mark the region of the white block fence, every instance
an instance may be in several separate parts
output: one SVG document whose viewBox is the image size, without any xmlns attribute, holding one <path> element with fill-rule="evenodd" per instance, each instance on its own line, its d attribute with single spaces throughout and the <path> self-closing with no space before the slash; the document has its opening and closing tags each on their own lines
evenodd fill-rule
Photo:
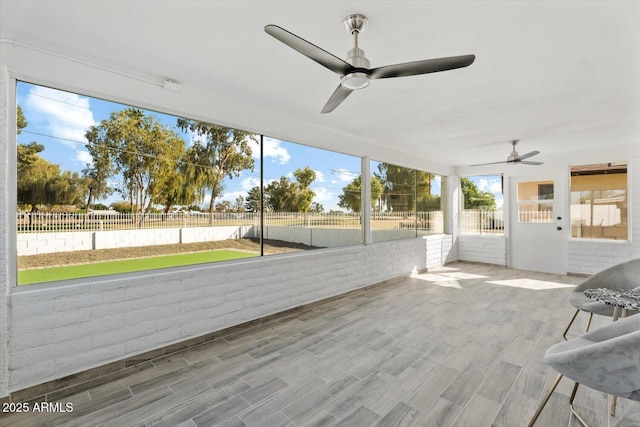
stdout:
<svg viewBox="0 0 640 427">
<path fill-rule="evenodd" d="M 443 248 L 451 246 L 451 236 L 435 235 L 425 237 L 330 249 L 307 251 L 268 257 L 116 275 L 58 283 L 54 286 L 20 286 L 11 294 L 9 336 L 11 344 L 7 359 L 9 375 L 9 392 L 13 392 L 232 326 L 410 273 L 440 263 L 451 255 L 443 253 Z"/>
</svg>

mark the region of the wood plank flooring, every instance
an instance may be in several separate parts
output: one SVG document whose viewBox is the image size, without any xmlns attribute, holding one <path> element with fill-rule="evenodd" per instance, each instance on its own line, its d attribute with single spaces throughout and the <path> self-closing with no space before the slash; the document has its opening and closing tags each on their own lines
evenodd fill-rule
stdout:
<svg viewBox="0 0 640 427">
<path fill-rule="evenodd" d="M 229 426 L 479 426 L 525 426 L 557 374 L 541 361 L 546 348 L 560 340 L 562 332 L 573 311 L 565 297 L 582 278 L 528 272 L 468 263 L 456 263 L 388 285 L 375 287 L 239 333 L 131 368 L 128 375 L 69 396 L 56 396 L 55 401 L 73 404 L 73 412 L 59 413 L 0 414 L 0 425 L 13 427 L 56 426 Z M 607 396 L 581 386 L 576 399 L 576 408 L 592 426 L 640 426 L 640 403 L 620 398 L 616 417 L 607 417 Z M 568 398 L 573 383 L 563 380 L 536 424 L 541 427 L 579 426 L 570 416 Z M 571 333 L 576 337 L 586 324 L 586 315 L 580 314 Z M 605 325 L 612 319 L 598 317 L 592 327 Z"/>
</svg>

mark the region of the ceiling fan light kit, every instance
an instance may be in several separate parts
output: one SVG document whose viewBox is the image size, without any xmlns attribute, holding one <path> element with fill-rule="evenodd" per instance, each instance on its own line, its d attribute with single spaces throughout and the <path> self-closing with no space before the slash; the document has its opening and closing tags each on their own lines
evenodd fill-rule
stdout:
<svg viewBox="0 0 640 427">
<path fill-rule="evenodd" d="M 369 25 L 366 16 L 359 14 L 353 14 L 346 17 L 343 22 L 344 27 L 353 37 L 353 48 L 349 50 L 346 60 L 341 59 L 315 45 L 276 25 L 268 25 L 264 27 L 265 32 L 295 50 L 327 68 L 340 76 L 340 83 L 325 105 L 321 112 L 328 113 L 332 111 L 348 97 L 352 91 L 368 87 L 372 79 L 412 76 L 467 67 L 475 61 L 475 55 L 467 55 L 418 61 L 375 68 L 371 69 L 369 60 L 362 49 L 358 45 L 358 36 Z"/>
<path fill-rule="evenodd" d="M 366 87 L 370 84 L 370 80 L 369 76 L 365 73 L 358 72 L 354 72 L 346 75 L 341 78 L 341 83 L 344 88 L 351 90 L 355 90 L 362 89 Z"/>
</svg>

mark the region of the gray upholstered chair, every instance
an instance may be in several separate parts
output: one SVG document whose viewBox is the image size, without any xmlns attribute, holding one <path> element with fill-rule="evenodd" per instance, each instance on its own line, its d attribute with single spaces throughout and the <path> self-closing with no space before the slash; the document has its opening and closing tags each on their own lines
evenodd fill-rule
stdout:
<svg viewBox="0 0 640 427">
<path fill-rule="evenodd" d="M 573 339 L 561 342 L 549 348 L 545 353 L 544 360 L 560 374 L 543 400 L 531 421 L 529 427 L 533 426 L 541 412 L 563 376 L 571 379 L 576 382 L 570 398 L 570 407 L 572 412 L 583 425 L 588 425 L 574 409 L 573 403 L 579 383 L 580 384 L 608 394 L 634 400 L 640 400 L 640 316 L 633 316 L 622 319 Z"/>
<path fill-rule="evenodd" d="M 595 274 L 586 279 L 575 288 L 570 294 L 568 299 L 570 304 L 574 306 L 576 310 L 565 330 L 563 334 L 563 338 L 567 339 L 566 336 L 579 312 L 582 311 L 589 313 L 589 317 L 586 329 L 588 333 L 593 314 L 597 314 L 607 316 L 613 316 L 614 307 L 588 298 L 583 294 L 586 289 L 602 288 L 617 289 L 634 289 L 640 286 L 640 258 L 638 258 L 610 267 Z M 632 311 L 628 315 L 635 314 L 638 312 Z"/>
</svg>

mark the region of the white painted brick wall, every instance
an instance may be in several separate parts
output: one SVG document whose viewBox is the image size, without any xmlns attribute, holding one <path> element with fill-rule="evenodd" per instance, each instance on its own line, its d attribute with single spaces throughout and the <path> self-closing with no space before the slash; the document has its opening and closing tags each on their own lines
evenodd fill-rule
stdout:
<svg viewBox="0 0 640 427">
<path fill-rule="evenodd" d="M 500 265 L 506 265 L 506 240 L 504 236 L 490 236 L 468 235 L 459 235 L 457 239 L 457 255 L 459 260 L 486 263 Z"/>
<path fill-rule="evenodd" d="M 58 252 L 154 245 L 214 241 L 247 237 L 258 237 L 258 228 L 253 226 L 217 226 L 215 227 L 178 228 L 111 231 L 48 233 L 21 233 L 17 235 L 18 256 L 24 256 Z M 338 247 L 362 244 L 364 235 L 360 229 L 333 229 L 278 226 L 265 226 L 265 239 L 281 240 L 320 247 Z M 374 241 L 380 241 L 411 238 L 415 236 L 415 230 L 378 230 L 373 232 Z"/>
<path fill-rule="evenodd" d="M 443 265 L 454 260 L 455 256 L 452 251 L 453 241 L 453 236 L 441 234 L 439 235 L 433 235 L 422 237 L 425 242 L 425 267 L 433 267 Z"/>
<path fill-rule="evenodd" d="M 296 253 L 223 263 L 187 267 L 93 279 L 90 283 L 78 284 L 70 281 L 66 284 L 20 287 L 11 295 L 9 373 L 9 390 L 15 391 L 257 318 L 409 273 L 426 267 L 432 254 L 441 262 L 443 243 L 451 236 L 430 236 L 426 238 L 390 241 L 374 244 Z"/>
<path fill-rule="evenodd" d="M 110 231 L 99 231 L 95 232 L 95 249 L 103 249 L 119 247 L 135 247 L 166 244 L 166 242 L 179 242 L 180 238 L 180 228 L 168 228 L 166 229 L 132 230 Z"/>
<path fill-rule="evenodd" d="M 217 226 L 213 227 L 181 228 L 181 243 L 188 243 L 214 241 L 232 239 L 239 239 L 245 237 L 253 237 L 254 235 L 253 226 Z"/>
</svg>

